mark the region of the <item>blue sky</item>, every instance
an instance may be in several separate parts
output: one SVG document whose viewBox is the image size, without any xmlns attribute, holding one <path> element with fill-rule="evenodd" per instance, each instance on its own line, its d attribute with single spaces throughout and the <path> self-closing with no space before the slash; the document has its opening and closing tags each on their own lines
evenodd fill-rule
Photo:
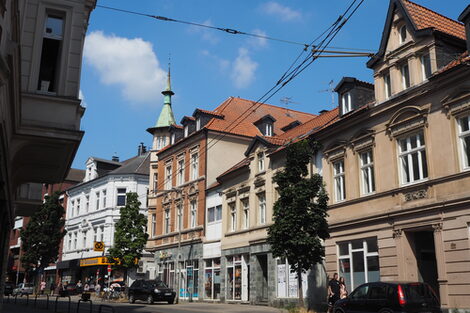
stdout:
<svg viewBox="0 0 470 313">
<path fill-rule="evenodd" d="M 191 115 L 195 108 L 213 109 L 230 95 L 256 100 L 273 85 L 301 51 L 301 47 L 272 41 L 268 41 L 175 23 L 158 21 L 150 18 L 111 11 L 97 7 L 92 13 L 86 39 L 81 82 L 81 93 L 87 108 L 81 124 L 85 134 L 73 164 L 74 168 L 84 168 L 85 161 L 90 156 L 109 158 L 115 153 L 123 160 L 136 155 L 138 143 L 151 144 L 151 136 L 145 129 L 154 125 L 160 111 L 163 99 L 160 93 L 165 83 L 168 59 L 171 54 L 172 89 L 175 93 L 173 100 L 173 109 L 178 123 L 184 115 Z M 158 0 L 98 0 L 98 4 L 113 7 L 265 35 L 300 42 L 309 42 L 325 30 L 349 4 L 350 0 L 313 1 L 297 0 L 284 1 L 196 0 L 186 1 Z M 366 58 L 325 58 L 317 61 L 270 100 L 269 104 L 285 106 L 279 99 L 290 96 L 295 103 L 288 104 L 289 108 L 313 113 L 333 107 L 330 93 L 322 91 L 329 88 L 328 83 L 333 80 L 335 86 L 345 75 L 372 82 L 372 71 L 365 67 Z M 379 45 L 389 0 L 366 0 L 357 12 L 336 37 L 330 46 L 376 51 Z M 447 16 L 456 19 L 468 3 L 464 0 L 416 0 L 416 2 Z"/>
</svg>

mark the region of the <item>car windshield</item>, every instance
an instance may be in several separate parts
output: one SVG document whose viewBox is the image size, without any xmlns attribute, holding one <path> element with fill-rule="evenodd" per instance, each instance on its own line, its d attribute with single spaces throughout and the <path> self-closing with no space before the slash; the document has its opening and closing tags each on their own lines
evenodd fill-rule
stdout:
<svg viewBox="0 0 470 313">
<path fill-rule="evenodd" d="M 167 287 L 163 281 L 157 280 L 158 281 L 153 281 L 151 282 L 152 286 L 152 287 L 161 288 L 167 288 Z"/>
</svg>

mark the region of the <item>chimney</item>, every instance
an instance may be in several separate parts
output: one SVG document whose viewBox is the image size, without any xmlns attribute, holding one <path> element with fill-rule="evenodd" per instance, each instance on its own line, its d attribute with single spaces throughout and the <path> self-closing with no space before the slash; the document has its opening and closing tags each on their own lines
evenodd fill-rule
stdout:
<svg viewBox="0 0 470 313">
<path fill-rule="evenodd" d="M 463 24 L 464 22 L 466 32 L 466 36 L 467 50 L 469 53 L 470 55 L 470 5 L 468 5 L 463 11 L 458 18 Z"/>
<path fill-rule="evenodd" d="M 137 155 L 139 156 L 145 153 L 146 153 L 146 147 L 142 141 L 138 147 L 138 151 Z"/>
<path fill-rule="evenodd" d="M 115 155 L 112 156 L 112 161 L 119 162 L 119 157 Z"/>
<path fill-rule="evenodd" d="M 319 113 L 320 115 L 325 113 L 330 111 L 327 111 L 329 110 L 323 109 L 319 111 Z"/>
</svg>

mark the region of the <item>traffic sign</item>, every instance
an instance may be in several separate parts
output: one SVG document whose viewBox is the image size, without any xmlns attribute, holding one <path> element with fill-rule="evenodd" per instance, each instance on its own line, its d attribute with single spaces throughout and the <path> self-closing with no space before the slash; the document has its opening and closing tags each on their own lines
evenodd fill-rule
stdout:
<svg viewBox="0 0 470 313">
<path fill-rule="evenodd" d="M 94 244 L 94 249 L 92 250 L 97 251 L 104 251 L 104 247 L 105 247 L 104 243 L 101 241 L 95 241 Z"/>
</svg>

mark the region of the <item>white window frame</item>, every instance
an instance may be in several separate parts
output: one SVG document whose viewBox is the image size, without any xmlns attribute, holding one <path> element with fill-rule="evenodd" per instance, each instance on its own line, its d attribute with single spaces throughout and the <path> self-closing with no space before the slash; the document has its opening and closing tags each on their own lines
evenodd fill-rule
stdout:
<svg viewBox="0 0 470 313">
<path fill-rule="evenodd" d="M 230 202 L 228 205 L 230 216 L 230 221 L 229 230 L 232 232 L 236 230 L 237 228 L 237 220 L 236 203 L 234 202 Z"/>
<path fill-rule="evenodd" d="M 90 195 L 89 194 L 85 196 L 85 201 L 86 199 L 85 204 L 85 212 L 88 213 L 89 211 L 89 205 Z"/>
<path fill-rule="evenodd" d="M 367 239 L 373 239 L 371 238 L 362 238 L 356 240 L 362 240 L 363 245 L 362 248 L 358 248 L 354 249 L 352 247 L 352 241 L 347 241 L 348 247 L 348 255 L 340 255 L 340 250 L 339 245 L 346 242 L 339 242 L 336 244 L 338 260 L 337 265 L 337 273 L 340 273 L 340 259 L 349 259 L 350 268 L 351 284 L 351 291 L 357 287 L 354 282 L 353 267 L 353 252 L 363 252 L 364 273 L 365 277 L 365 283 L 369 282 L 368 268 L 368 264 L 367 257 L 379 256 L 379 251 L 373 252 L 368 251 Z M 378 247 L 378 238 L 375 238 L 377 242 L 377 249 Z"/>
<path fill-rule="evenodd" d="M 197 200 L 191 200 L 190 203 L 190 228 L 195 228 L 197 225 Z"/>
<path fill-rule="evenodd" d="M 352 111 L 352 101 L 351 92 L 345 92 L 342 96 L 341 98 L 342 102 L 342 113 L 345 114 Z"/>
<path fill-rule="evenodd" d="M 400 66 L 400 71 L 401 75 L 402 85 L 403 90 L 408 89 L 410 86 L 411 88 L 411 79 L 410 68 L 407 60 L 405 63 Z M 406 67 L 406 71 L 405 69 Z"/>
<path fill-rule="evenodd" d="M 199 117 L 197 118 L 196 119 L 196 131 L 199 131 L 201 128 L 201 118 Z"/>
<path fill-rule="evenodd" d="M 346 198 L 345 178 L 345 174 L 344 159 L 336 160 L 333 164 L 333 170 L 335 197 L 335 201 L 337 202 L 344 201 Z"/>
<path fill-rule="evenodd" d="M 398 149 L 398 156 L 401 180 L 402 185 L 406 185 L 415 183 L 427 180 L 429 175 L 427 167 L 427 160 L 426 153 L 425 144 L 421 145 L 421 140 L 420 135 L 424 139 L 424 131 L 420 131 L 407 136 L 397 139 Z M 418 157 L 418 169 L 420 178 L 416 179 L 414 176 L 414 171 L 412 155 L 417 153 Z M 410 180 L 405 182 L 406 177 L 405 162 L 404 164 L 405 157 L 408 163 L 408 169 Z M 417 148 L 411 148 L 411 138 L 416 137 Z M 402 151 L 401 142 L 405 140 L 407 149 L 406 151 Z M 425 163 L 423 167 L 423 154 L 426 161 L 426 165 Z M 424 166 L 426 166 L 426 175 L 424 178 L 425 170 Z"/>
<path fill-rule="evenodd" d="M 176 140 L 176 134 L 173 132 L 171 135 L 170 140 L 172 145 L 173 144 L 174 144 Z"/>
<path fill-rule="evenodd" d="M 461 166 L 462 170 L 470 170 L 470 155 L 467 155 L 466 151 L 466 147 L 465 138 L 470 137 L 470 115 L 461 115 L 463 116 L 458 116 L 456 119 L 457 122 L 458 136 L 460 152 Z M 464 131 L 463 130 L 462 123 L 465 123 L 464 119 L 467 119 L 467 124 L 468 130 Z"/>
<path fill-rule="evenodd" d="M 177 231 L 181 231 L 183 228 L 183 207 L 181 203 L 179 203 L 176 207 L 176 229 Z"/>
<path fill-rule="evenodd" d="M 102 191 L 103 204 L 102 207 L 105 208 L 106 208 L 107 204 L 107 193 L 106 189 Z"/>
<path fill-rule="evenodd" d="M 406 25 L 402 25 L 399 29 L 399 40 L 400 44 L 401 44 L 405 43 L 408 36 L 407 31 Z M 404 34 L 403 32 L 404 30 Z"/>
<path fill-rule="evenodd" d="M 429 78 L 432 74 L 432 66 L 431 62 L 430 53 L 428 52 L 421 55 L 420 60 L 422 73 L 422 77 L 423 81 Z M 427 61 L 429 66 L 429 75 L 426 74 Z"/>
<path fill-rule="evenodd" d="M 266 136 L 273 136 L 273 127 L 272 123 L 268 123 L 270 122 L 266 123 L 265 130 Z"/>
<path fill-rule="evenodd" d="M 100 208 L 100 193 L 99 191 L 95 193 L 96 201 L 96 206 L 95 210 L 99 210 Z"/>
<path fill-rule="evenodd" d="M 199 156 L 198 152 L 195 152 L 191 154 L 191 180 L 195 180 L 198 179 L 199 175 Z"/>
<path fill-rule="evenodd" d="M 156 230 L 157 226 L 156 213 L 152 213 L 151 228 L 151 233 L 152 237 L 156 237 Z"/>
<path fill-rule="evenodd" d="M 170 220 L 170 208 L 166 208 L 164 211 L 164 233 L 166 234 L 170 233 L 171 229 Z"/>
<path fill-rule="evenodd" d="M 265 171 L 265 153 L 263 152 L 259 152 L 258 154 L 257 152 L 258 164 L 258 172 L 262 172 Z"/>
<path fill-rule="evenodd" d="M 126 197 L 127 192 L 127 188 L 125 187 L 119 187 L 117 188 L 116 189 L 116 206 L 118 207 L 125 206 L 127 202 L 127 195 Z M 120 196 L 123 196 L 124 194 L 124 205 L 122 205 L 118 204 L 118 200 Z M 124 192 L 121 191 L 124 190 Z"/>
<path fill-rule="evenodd" d="M 361 173 L 361 180 L 362 194 L 365 195 L 371 194 L 375 192 L 375 179 L 374 170 L 373 153 L 371 149 L 369 150 L 363 151 L 359 153 L 359 158 Z"/>
<path fill-rule="evenodd" d="M 188 137 L 189 133 L 189 125 L 184 125 L 184 137 Z"/>
<path fill-rule="evenodd" d="M 178 185 L 182 185 L 185 181 L 184 176 L 185 172 L 184 174 L 185 166 L 184 157 L 182 157 L 178 159 L 177 164 L 178 167 L 177 172 L 177 179 Z"/>
<path fill-rule="evenodd" d="M 249 199 L 247 198 L 243 199 L 241 199 L 241 204 L 243 215 L 243 229 L 248 229 L 250 225 L 249 222 L 250 222 L 249 215 Z"/>
<path fill-rule="evenodd" d="M 390 72 L 388 72 L 383 75 L 384 85 L 384 91 L 385 99 L 389 99 L 391 97 L 392 93 L 391 79 Z"/>
<path fill-rule="evenodd" d="M 80 215 L 80 198 L 76 199 L 76 206 L 77 204 L 76 209 L 76 215 Z"/>
<path fill-rule="evenodd" d="M 264 192 L 262 193 L 257 194 L 258 200 L 258 221 L 260 225 L 265 225 L 266 223 L 266 196 Z"/>
<path fill-rule="evenodd" d="M 168 163 L 167 163 L 165 167 L 165 188 L 166 190 L 170 190 L 172 187 L 172 165 Z"/>
</svg>

